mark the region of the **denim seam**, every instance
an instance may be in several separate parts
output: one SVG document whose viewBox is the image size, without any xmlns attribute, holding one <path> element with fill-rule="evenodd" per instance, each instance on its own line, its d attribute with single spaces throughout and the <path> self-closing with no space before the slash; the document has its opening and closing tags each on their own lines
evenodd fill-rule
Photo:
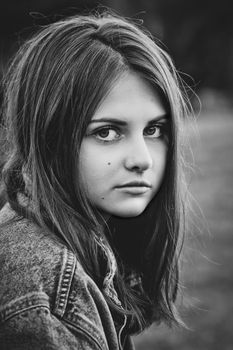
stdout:
<svg viewBox="0 0 233 350">
<path fill-rule="evenodd" d="M 58 316 L 63 317 L 64 314 L 66 309 L 68 298 L 75 269 L 76 263 L 76 259 L 73 253 L 69 251 L 65 248 L 64 250 L 63 263 L 61 274 L 57 291 L 56 301 L 55 302 L 55 309 L 54 311 Z"/>
<path fill-rule="evenodd" d="M 11 314 L 10 313 L 8 317 L 5 317 L 3 321 L 5 322 L 18 315 L 26 311 L 27 311 L 38 308 L 45 308 L 49 310 L 50 312 L 50 307 L 49 309 L 48 305 L 40 304 L 36 305 L 26 308 L 22 309 L 21 309 Z"/>
<path fill-rule="evenodd" d="M 48 297 L 43 293 L 30 293 L 19 299 L 15 300 L 7 305 L 6 307 L 1 309 L 0 312 L 0 324 L 20 313 L 24 311 L 32 309 L 38 307 L 45 307 L 49 309 L 49 304 Z"/>
<path fill-rule="evenodd" d="M 100 344 L 102 344 L 102 346 L 106 347 L 105 338 L 101 333 L 100 329 L 97 328 L 95 323 L 87 319 L 80 313 L 67 313 L 62 320 L 65 322 L 67 322 L 75 328 L 82 329 L 89 335 L 94 339 Z"/>
<path fill-rule="evenodd" d="M 100 344 L 98 340 L 89 332 L 82 327 L 77 325 L 77 324 L 72 323 L 72 322 L 67 319 L 64 319 L 64 322 L 71 325 L 72 326 L 76 329 L 80 330 L 81 331 L 85 334 L 88 339 L 92 339 L 96 345 L 97 345 L 100 350 L 103 350 L 103 348 Z"/>
</svg>

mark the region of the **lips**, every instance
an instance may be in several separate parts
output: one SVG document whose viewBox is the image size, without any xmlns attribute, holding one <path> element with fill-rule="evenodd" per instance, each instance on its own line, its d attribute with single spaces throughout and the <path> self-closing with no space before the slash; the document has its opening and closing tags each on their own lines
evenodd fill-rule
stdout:
<svg viewBox="0 0 233 350">
<path fill-rule="evenodd" d="M 138 188 L 145 187 L 150 188 L 152 187 L 148 182 L 142 181 L 131 181 L 133 182 L 124 183 L 123 185 L 119 185 L 115 187 L 118 188 L 124 188 L 135 187 L 133 188 L 138 187 Z"/>
<path fill-rule="evenodd" d="M 150 189 L 152 186 L 148 183 L 144 181 L 134 181 L 126 183 L 115 187 L 115 189 L 124 195 L 137 197 L 139 196 L 143 196 L 150 191 Z"/>
</svg>

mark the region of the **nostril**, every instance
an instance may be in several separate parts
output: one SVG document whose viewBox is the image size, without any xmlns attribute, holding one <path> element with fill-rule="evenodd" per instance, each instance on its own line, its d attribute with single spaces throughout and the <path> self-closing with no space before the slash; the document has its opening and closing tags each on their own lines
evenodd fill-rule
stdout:
<svg viewBox="0 0 233 350">
<path fill-rule="evenodd" d="M 136 166 L 132 168 L 132 171 L 134 171 L 138 173 L 142 173 L 146 170 L 138 166 Z"/>
</svg>

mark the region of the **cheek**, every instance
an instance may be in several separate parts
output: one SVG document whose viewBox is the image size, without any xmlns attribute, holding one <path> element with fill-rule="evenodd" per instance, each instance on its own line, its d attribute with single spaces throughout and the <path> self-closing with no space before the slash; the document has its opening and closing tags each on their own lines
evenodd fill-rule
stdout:
<svg viewBox="0 0 233 350">
<path fill-rule="evenodd" d="M 111 172 L 113 167 L 112 165 L 112 161 L 107 158 L 103 151 L 97 153 L 96 150 L 92 149 L 91 150 L 87 147 L 83 147 L 80 152 L 79 167 L 79 171 L 81 179 L 82 184 L 88 189 L 90 193 L 95 193 L 99 190 L 106 184 L 108 179 L 112 177 Z"/>
<path fill-rule="evenodd" d="M 98 184 L 101 179 L 101 172 L 103 177 L 103 168 L 101 162 L 97 161 L 97 158 L 93 159 L 84 158 L 80 163 L 80 170 L 79 170 L 81 175 L 82 183 L 92 190 L 93 190 L 94 187 L 97 182 Z"/>
<path fill-rule="evenodd" d="M 167 146 L 164 144 L 160 144 L 156 150 L 155 149 L 153 153 L 153 157 L 154 171 L 156 171 L 162 173 L 164 173 L 165 168 L 166 168 L 167 159 L 167 155 L 168 151 Z"/>
<path fill-rule="evenodd" d="M 162 145 L 155 153 L 154 151 L 153 158 L 152 179 L 153 177 L 152 183 L 154 184 L 154 188 L 153 195 L 155 195 L 160 187 L 164 178 L 167 162 L 167 147 L 164 145 Z"/>
<path fill-rule="evenodd" d="M 165 149 L 163 153 L 164 154 L 161 154 L 160 162 L 161 166 L 161 170 L 163 174 L 165 171 L 166 166 L 167 162 L 167 149 Z"/>
<path fill-rule="evenodd" d="M 107 194 L 111 183 L 112 175 L 113 177 L 112 171 L 112 167 L 111 162 L 107 161 L 102 161 L 96 159 L 94 160 L 90 160 L 81 163 L 81 182 L 84 188 L 88 195 L 88 197 L 96 207 L 104 206 L 106 201 L 108 197 Z"/>
</svg>

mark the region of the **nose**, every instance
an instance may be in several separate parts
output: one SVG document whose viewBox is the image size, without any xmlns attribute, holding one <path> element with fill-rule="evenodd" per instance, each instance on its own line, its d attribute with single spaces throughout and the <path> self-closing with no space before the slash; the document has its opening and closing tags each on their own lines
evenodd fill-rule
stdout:
<svg viewBox="0 0 233 350">
<path fill-rule="evenodd" d="M 139 139 L 138 138 L 133 142 L 131 142 L 125 154 L 125 166 L 128 170 L 138 172 L 143 172 L 148 169 L 151 168 L 153 163 L 151 155 L 147 145 L 143 137 Z"/>
</svg>

